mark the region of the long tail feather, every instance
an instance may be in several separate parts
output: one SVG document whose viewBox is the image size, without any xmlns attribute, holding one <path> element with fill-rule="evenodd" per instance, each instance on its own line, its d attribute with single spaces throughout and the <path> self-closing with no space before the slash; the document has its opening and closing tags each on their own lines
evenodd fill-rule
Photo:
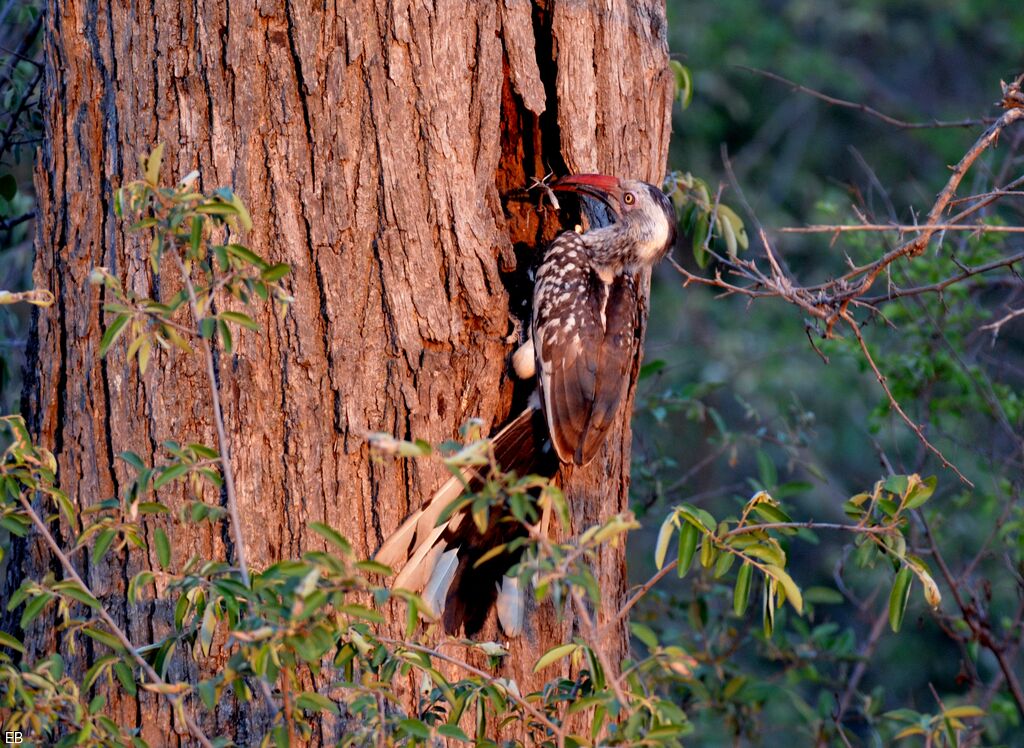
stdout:
<svg viewBox="0 0 1024 748">
<path fill-rule="evenodd" d="M 518 578 L 506 575 L 502 579 L 497 591 L 497 599 L 495 605 L 500 625 L 503 631 L 510 637 L 518 636 L 522 632 L 525 613 L 525 597 Z"/>
<path fill-rule="evenodd" d="M 447 481 L 383 543 L 374 558 L 397 572 L 393 587 L 420 593 L 431 611 L 443 620 L 446 630 L 453 634 L 462 628 L 470 636 L 482 627 L 493 605 L 499 600 L 505 612 L 499 611 L 499 621 L 507 635 L 517 635 L 522 628 L 522 603 L 512 599 L 514 587 L 503 574 L 518 560 L 505 553 L 477 565 L 477 561 L 490 549 L 506 542 L 523 530 L 515 524 L 492 516 L 491 524 L 483 534 L 465 513 L 457 513 L 439 525 L 441 514 L 463 492 L 465 482 L 473 489 L 476 479 L 465 470 L 461 480 L 454 476 Z M 535 407 L 529 407 L 492 437 L 495 459 L 502 469 L 522 475 L 533 472 L 552 459 L 545 459 L 547 435 L 543 414 Z"/>
</svg>

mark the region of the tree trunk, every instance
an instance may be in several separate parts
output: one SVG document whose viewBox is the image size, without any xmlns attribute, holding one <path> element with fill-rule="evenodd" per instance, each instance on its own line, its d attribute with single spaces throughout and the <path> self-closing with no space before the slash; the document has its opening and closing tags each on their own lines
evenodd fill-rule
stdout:
<svg viewBox="0 0 1024 748">
<path fill-rule="evenodd" d="M 199 360 L 161 353 L 141 378 L 119 343 L 103 361 L 96 354 L 105 323 L 97 290 L 87 282 L 91 267 L 105 265 L 129 287 L 152 294 L 160 281 L 149 273 L 144 249 L 113 214 L 113 192 L 138 174 L 136 157 L 160 141 L 166 144 L 165 175 L 176 178 L 198 168 L 203 189 L 230 184 L 249 206 L 255 225 L 247 244 L 269 260 L 291 263 L 294 303 L 284 320 L 265 314 L 262 333 L 242 336 L 232 357 L 219 359 L 220 392 L 224 400 L 249 560 L 256 569 L 323 544 L 306 524 L 325 521 L 351 539 L 358 553 L 368 555 L 444 477 L 436 465 L 371 461 L 365 437 L 376 430 L 435 442 L 453 437 L 470 417 L 496 429 L 522 396 L 509 374 L 512 320 L 523 313 L 530 292 L 523 269 L 557 228 L 528 201 L 508 197 L 546 171 L 599 171 L 658 182 L 667 156 L 671 91 L 663 0 L 438 1 L 431 12 L 415 2 L 356 0 L 324 5 L 284 0 L 138 4 L 49 0 L 46 27 L 46 140 L 37 165 L 38 219 L 35 283 L 57 295 L 57 305 L 39 313 L 25 403 L 33 432 L 58 458 L 61 485 L 83 509 L 120 492 L 131 472 L 115 455 L 129 449 L 158 462 L 162 439 L 217 443 Z M 631 439 L 625 416 L 594 464 L 563 477 L 576 531 L 626 507 Z M 172 629 L 167 605 L 127 606 L 125 581 L 156 560 L 109 553 L 100 565 L 76 554 L 85 578 L 138 645 L 156 640 Z M 570 637 L 571 625 L 540 609 L 502 672 L 527 692 L 538 682 L 529 666 L 539 652 Z M 141 725 L 143 737 L 160 746 L 180 729 L 166 704 L 150 693 L 135 700 L 113 689 L 106 709 L 121 725 Z M 174 527 L 175 559 L 226 557 L 229 537 L 205 525 Z M 245 745 L 259 737 L 262 723 L 238 704 L 226 703 L 205 725 Z M 605 616 L 620 603 L 625 584 L 622 549 L 605 552 L 599 571 Z M 11 558 L 6 589 L 52 568 L 40 547 L 30 541 Z M 28 631 L 33 654 L 64 647 L 50 619 Z M 68 661 L 78 673 L 103 651 L 82 648 Z M 170 675 L 196 674 L 196 665 L 179 651 Z M 175 507 L 185 499 L 181 489 L 161 489 L 161 500 Z M 621 656 L 628 642 L 620 632 L 609 650 Z"/>
</svg>

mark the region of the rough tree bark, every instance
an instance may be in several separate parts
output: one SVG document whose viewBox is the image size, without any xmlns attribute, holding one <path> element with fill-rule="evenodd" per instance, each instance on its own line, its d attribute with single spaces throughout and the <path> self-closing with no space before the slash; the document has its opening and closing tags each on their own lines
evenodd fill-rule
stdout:
<svg viewBox="0 0 1024 748">
<path fill-rule="evenodd" d="M 439 467 L 370 461 L 364 435 L 375 430 L 435 441 L 451 438 L 469 417 L 498 426 L 522 396 L 509 375 L 511 320 L 529 297 L 522 269 L 556 226 L 508 195 L 548 171 L 600 171 L 658 182 L 667 156 L 671 91 L 663 0 L 438 0 L 430 10 L 415 2 L 358 0 L 319 4 L 282 0 L 140 4 L 99 0 L 50 0 L 46 13 L 46 140 L 36 171 L 39 210 L 35 283 L 56 293 L 58 304 L 39 314 L 25 403 L 34 434 L 58 455 L 61 484 L 82 508 L 119 493 L 130 475 L 115 455 L 128 448 L 153 459 L 165 437 L 216 443 L 199 363 L 181 355 L 163 356 L 140 378 L 121 345 L 104 361 L 95 355 L 104 326 L 97 290 L 86 282 L 91 267 L 105 264 L 130 287 L 149 291 L 160 282 L 149 273 L 138 240 L 127 236 L 113 213 L 113 190 L 137 175 L 136 156 L 161 141 L 167 144 L 166 169 L 175 177 L 198 168 L 204 188 L 231 184 L 249 206 L 256 228 L 246 239 L 257 253 L 292 264 L 294 304 L 284 321 L 264 316 L 265 335 L 244 335 L 234 356 L 218 363 L 250 562 L 258 567 L 321 545 L 306 523 L 324 521 L 348 536 L 367 555 L 442 478 Z M 577 529 L 626 507 L 631 432 L 625 418 L 593 465 L 564 477 Z M 99 565 L 76 555 L 87 580 L 139 643 L 155 640 L 170 630 L 169 609 L 125 604 L 123 587 L 144 561 L 135 554 L 129 559 L 114 553 Z M 154 746 L 180 731 L 165 703 L 150 694 L 137 701 L 112 690 L 107 710 L 122 724 L 139 725 Z M 530 690 L 529 661 L 569 635 L 572 625 L 541 609 L 502 672 Z M 176 558 L 225 556 L 227 535 L 198 528 L 175 531 Z M 241 706 L 226 702 L 208 728 L 247 745 L 261 727 Z M 619 602 L 625 585 L 622 550 L 606 553 L 598 571 L 609 611 Z M 6 589 L 51 567 L 31 542 L 11 560 Z M 29 632 L 36 653 L 61 644 L 50 620 Z M 79 672 L 98 654 L 87 647 L 70 661 Z M 174 665 L 180 678 L 195 668 L 180 653 Z M 627 641 L 622 633 L 609 646 L 623 654 Z M 184 497 L 169 490 L 161 498 L 174 506 Z"/>
</svg>

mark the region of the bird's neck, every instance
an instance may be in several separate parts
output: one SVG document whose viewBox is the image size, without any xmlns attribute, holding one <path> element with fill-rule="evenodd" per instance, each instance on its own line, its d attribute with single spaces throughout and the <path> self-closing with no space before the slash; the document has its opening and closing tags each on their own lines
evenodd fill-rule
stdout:
<svg viewBox="0 0 1024 748">
<path fill-rule="evenodd" d="M 635 243 L 630 235 L 629 229 L 620 224 L 613 224 L 608 226 L 589 230 L 581 237 L 587 249 L 589 259 L 594 270 L 605 282 L 609 282 L 613 276 L 636 264 L 636 258 L 632 248 Z"/>
</svg>

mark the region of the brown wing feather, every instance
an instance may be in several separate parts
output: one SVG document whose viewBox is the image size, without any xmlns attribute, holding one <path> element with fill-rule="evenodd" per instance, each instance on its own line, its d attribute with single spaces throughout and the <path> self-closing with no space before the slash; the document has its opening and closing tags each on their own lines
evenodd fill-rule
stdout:
<svg viewBox="0 0 1024 748">
<path fill-rule="evenodd" d="M 587 429 L 577 450 L 578 462 L 583 465 L 593 459 L 614 422 L 629 382 L 631 369 L 636 355 L 638 295 L 634 276 L 627 274 L 617 277 L 610 287 L 605 316 L 607 320 L 602 344 L 597 347 L 597 375 L 594 398 Z"/>
<path fill-rule="evenodd" d="M 636 281 L 630 273 L 615 275 L 607 285 L 590 267 L 582 241 L 577 234 L 565 233 L 556 238 L 549 247 L 538 273 L 534 307 L 533 336 L 545 413 L 555 449 L 561 461 L 584 465 L 594 458 L 615 418 L 624 393 L 635 352 L 637 295 Z"/>
</svg>

